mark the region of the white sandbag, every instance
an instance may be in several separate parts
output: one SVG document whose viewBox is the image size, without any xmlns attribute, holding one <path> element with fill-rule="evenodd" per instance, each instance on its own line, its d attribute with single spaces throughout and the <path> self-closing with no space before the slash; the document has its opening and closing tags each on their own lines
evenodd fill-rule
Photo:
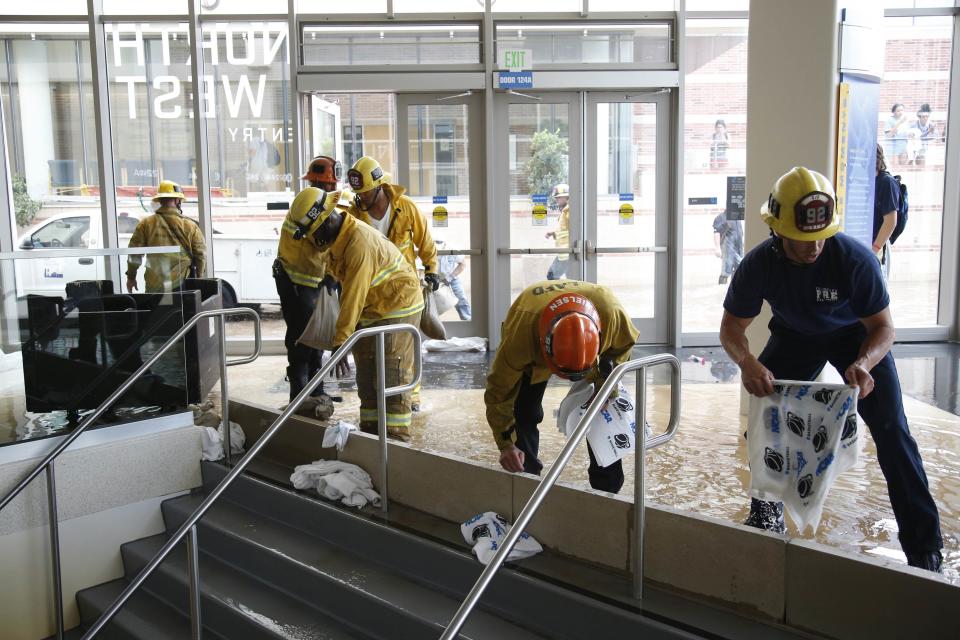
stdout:
<svg viewBox="0 0 960 640">
<path fill-rule="evenodd" d="M 358 430 L 357 426 L 343 420 L 339 420 L 335 425 L 328 426 L 325 431 L 322 443 L 323 448 L 329 448 L 336 447 L 338 451 L 343 449 L 349 437 L 350 433 Z"/>
<path fill-rule="evenodd" d="M 512 526 L 509 522 L 499 515 L 492 511 L 479 514 L 462 523 L 461 532 L 465 541 L 473 546 L 473 552 L 482 564 L 487 565 L 493 558 Z M 517 560 L 535 555 L 543 550 L 539 542 L 524 531 L 507 557 L 507 561 Z"/>
<path fill-rule="evenodd" d="M 321 351 L 328 350 L 332 348 L 336 330 L 336 325 L 340 310 L 339 300 L 336 294 L 329 292 L 325 287 L 321 287 L 316 306 L 308 324 L 299 338 L 298 343 Z"/>
<path fill-rule="evenodd" d="M 635 410 L 632 398 L 623 385 L 618 385 L 617 397 L 610 399 L 596 415 L 591 423 L 587 433 L 587 440 L 600 467 L 607 467 L 635 450 Z M 569 438 L 574 432 L 577 425 L 586 412 L 594 392 L 594 383 L 582 380 L 572 386 L 567 396 L 561 403 L 558 413 L 558 430 Z"/>
<path fill-rule="evenodd" d="M 777 380 L 774 384 L 774 394 L 761 398 L 750 396 L 747 441 L 751 474 L 750 495 L 761 500 L 782 501 L 787 512 L 801 532 L 809 525 L 816 529 L 820 520 L 824 502 L 836 475 L 852 467 L 857 461 L 861 442 L 856 414 L 858 389 L 854 386 Z"/>
<path fill-rule="evenodd" d="M 216 429 L 209 427 L 199 427 L 201 431 L 202 460 L 219 460 L 224 458 L 223 433 L 222 425 Z M 245 434 L 239 424 L 231 421 L 230 428 L 231 444 L 230 442 L 231 456 L 244 453 L 245 438 Z"/>
<path fill-rule="evenodd" d="M 451 309 L 455 307 L 458 301 L 456 296 L 449 285 L 441 285 L 438 290 L 431 293 L 436 309 L 437 314 L 441 316 Z"/>
<path fill-rule="evenodd" d="M 487 352 L 487 339 L 482 337 L 451 337 L 445 340 L 435 340 L 431 339 L 423 341 L 423 350 L 429 352 Z"/>
<path fill-rule="evenodd" d="M 290 479 L 294 487 L 301 490 L 315 489 L 321 497 L 332 500 L 339 500 L 345 505 L 361 508 L 369 502 L 374 506 L 380 506 L 380 496 L 374 489 L 369 474 L 357 465 L 335 460 L 317 460 L 310 464 L 297 466 Z"/>
</svg>

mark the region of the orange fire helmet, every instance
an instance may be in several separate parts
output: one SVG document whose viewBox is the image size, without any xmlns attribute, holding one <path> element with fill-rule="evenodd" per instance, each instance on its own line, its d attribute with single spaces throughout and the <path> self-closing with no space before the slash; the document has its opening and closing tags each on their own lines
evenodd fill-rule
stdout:
<svg viewBox="0 0 960 640">
<path fill-rule="evenodd" d="M 328 191 L 335 191 L 338 184 L 342 177 L 342 166 L 340 162 L 329 156 L 317 156 L 310 163 L 307 171 L 301 178 L 308 181 L 313 185 L 316 183 L 323 187 L 331 187 L 324 190 Z"/>
<path fill-rule="evenodd" d="M 598 359 L 600 343 L 600 328 L 599 315 L 593 303 L 588 299 L 578 294 L 561 294 L 553 299 L 544 309 L 540 317 L 539 330 L 541 349 L 545 362 L 553 373 L 568 380 L 580 380 L 593 368 Z"/>
</svg>

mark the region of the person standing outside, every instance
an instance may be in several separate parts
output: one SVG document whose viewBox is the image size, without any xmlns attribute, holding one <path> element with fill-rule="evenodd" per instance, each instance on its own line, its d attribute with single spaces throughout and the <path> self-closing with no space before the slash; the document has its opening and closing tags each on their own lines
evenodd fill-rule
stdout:
<svg viewBox="0 0 960 640">
<path fill-rule="evenodd" d="M 739 220 L 731 220 L 727 219 L 726 213 L 719 213 L 713 221 L 715 256 L 721 258 L 721 269 L 718 284 L 722 285 L 727 283 L 729 277 L 735 272 L 741 261 L 743 254 L 743 233 L 742 226 Z"/>
<path fill-rule="evenodd" d="M 439 255 L 439 272 L 443 283 L 449 285 L 457 299 L 456 310 L 461 320 L 468 321 L 472 319 L 471 305 L 465 294 L 459 277 L 465 268 L 465 257 L 461 255 Z M 438 239 L 435 242 L 439 250 L 443 249 L 445 241 Z"/>
<path fill-rule="evenodd" d="M 569 219 L 570 215 L 569 204 L 569 186 L 565 183 L 560 183 L 555 186 L 552 194 L 557 207 L 560 211 L 556 230 L 545 233 L 547 239 L 554 238 L 557 249 L 563 249 L 565 252 L 556 256 L 549 268 L 546 276 L 548 280 L 558 280 L 566 277 L 569 264 L 569 256 L 566 252 L 569 248 Z"/>
<path fill-rule="evenodd" d="M 907 131 L 909 127 L 908 119 L 904 111 L 904 105 L 901 103 L 895 103 L 891 108 L 891 114 L 887 119 L 884 128 L 884 134 L 887 142 L 888 152 L 891 156 L 891 160 L 895 160 L 904 165 L 907 160 Z"/>
<path fill-rule="evenodd" d="M 715 169 L 726 168 L 728 165 L 727 151 L 730 143 L 730 138 L 724 119 L 717 119 L 715 123 L 715 129 L 711 139 L 710 154 L 710 168 Z"/>
<path fill-rule="evenodd" d="M 539 474 L 543 466 L 538 458 L 539 424 L 544 418 L 542 399 L 551 374 L 573 381 L 589 378 L 599 387 L 617 365 L 629 360 L 639 334 L 625 309 L 609 288 L 596 284 L 572 280 L 559 282 L 543 281 L 526 288 L 512 304 L 502 325 L 502 338 L 488 376 L 484 398 L 487 420 L 500 453 L 500 464 L 506 471 Z M 607 467 L 599 467 L 588 443 L 589 462 L 588 475 L 592 488 L 615 493 L 621 489 L 624 479 L 621 460 Z"/>
<path fill-rule="evenodd" d="M 943 546 L 937 507 L 931 495 L 918 448 L 908 428 L 895 362 L 890 352 L 895 333 L 889 309 L 889 298 L 876 258 L 864 245 L 840 232 L 840 220 L 835 211 L 835 192 L 829 180 L 817 172 L 798 166 L 778 179 L 767 201 L 761 208 L 762 218 L 774 235 L 750 251 L 744 258 L 727 291 L 720 331 L 721 345 L 739 367 L 745 389 L 755 397 L 773 393 L 773 379 L 810 381 L 815 379 L 828 361 L 851 384 L 859 387 L 858 413 L 870 428 L 898 527 L 900 543 L 909 565 L 940 572 Z M 784 528 L 782 503 L 752 499 L 747 525 L 782 533 Z M 766 300 L 772 308 L 771 337 L 758 357 L 753 356 L 745 333 Z"/>
<path fill-rule="evenodd" d="M 872 250 L 880 261 L 884 278 L 889 278 L 891 259 L 891 247 L 890 238 L 897 225 L 900 202 L 901 197 L 899 184 L 888 171 L 882 146 L 877 144 L 875 188 Z"/>
<path fill-rule="evenodd" d="M 327 273 L 341 285 L 340 310 L 336 325 L 332 351 L 336 351 L 357 329 L 407 323 L 418 326 L 424 305 L 418 275 L 397 248 L 377 231 L 336 207 L 341 193 L 329 193 L 308 186 L 296 196 L 290 211 L 292 218 L 313 220 L 307 238 L 310 249 L 319 253 L 326 252 Z M 369 337 L 358 341 L 352 350 L 356 365 L 356 381 L 360 403 L 360 429 L 368 433 L 378 433 L 376 351 L 377 337 Z M 385 381 L 387 388 L 408 383 L 413 376 L 414 360 L 414 339 L 408 332 L 385 335 Z M 405 441 L 410 440 L 411 412 L 410 394 L 399 394 L 386 398 L 387 436 Z M 343 376 L 351 369 L 345 359 L 337 364 L 337 374 Z"/>
<path fill-rule="evenodd" d="M 389 183 L 390 177 L 376 160 L 368 156 L 364 156 L 357 160 L 347 174 L 348 183 L 355 196 L 349 211 L 350 215 L 370 225 L 394 244 L 416 273 L 418 256 L 424 268 L 424 280 L 434 292 L 440 287 L 437 251 L 425 217 L 412 199 L 405 195 L 405 187 Z M 412 393 L 413 411 L 420 411 L 420 384 Z"/>
<path fill-rule="evenodd" d="M 159 293 L 179 289 L 192 270 L 199 278 L 204 274 L 206 263 L 206 246 L 204 237 L 199 227 L 194 221 L 183 216 L 181 206 L 185 197 L 180 186 L 175 182 L 164 180 L 158 186 L 156 195 L 152 199 L 154 213 L 141 220 L 137 225 L 128 244 L 129 248 L 165 246 L 180 246 L 183 253 L 175 257 L 165 254 L 148 254 L 144 278 L 146 293 Z M 126 273 L 126 288 L 129 294 L 138 289 L 136 276 L 143 259 L 143 255 L 129 255 Z"/>
<path fill-rule="evenodd" d="M 303 238 L 308 236 L 316 223 L 315 219 L 294 214 L 291 210 L 281 227 L 276 259 L 273 264 L 272 271 L 286 328 L 284 339 L 288 363 L 286 371 L 289 384 L 289 399 L 293 400 L 321 368 L 323 352 L 298 342 L 313 314 L 323 287 L 332 293 L 334 286 L 333 278 L 326 278 L 326 265 L 324 257 Z M 336 192 L 342 169 L 339 162 L 329 156 L 318 156 L 311 161 L 307 171 L 301 178 L 308 181 L 311 186 L 332 194 Z M 314 391 L 310 401 L 304 402 L 298 413 L 326 420 L 333 414 L 332 400 L 321 383 Z"/>
</svg>

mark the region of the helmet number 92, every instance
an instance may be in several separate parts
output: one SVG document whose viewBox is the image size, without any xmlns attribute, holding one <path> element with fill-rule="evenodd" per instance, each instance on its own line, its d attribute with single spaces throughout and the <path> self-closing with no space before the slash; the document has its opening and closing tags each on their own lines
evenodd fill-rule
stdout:
<svg viewBox="0 0 960 640">
<path fill-rule="evenodd" d="M 812 192 L 797 202 L 795 210 L 795 219 L 798 230 L 805 232 L 815 232 L 824 229 L 831 223 L 834 211 L 833 200 L 829 195 L 821 192 Z"/>
</svg>

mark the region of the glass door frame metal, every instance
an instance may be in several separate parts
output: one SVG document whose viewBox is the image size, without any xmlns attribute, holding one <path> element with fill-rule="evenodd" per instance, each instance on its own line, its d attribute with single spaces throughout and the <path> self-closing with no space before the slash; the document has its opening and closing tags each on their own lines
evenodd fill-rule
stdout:
<svg viewBox="0 0 960 640">
<path fill-rule="evenodd" d="M 470 191 L 469 195 L 470 217 L 470 249 L 446 249 L 437 251 L 439 255 L 457 255 L 470 256 L 470 290 L 471 321 L 458 320 L 444 323 L 447 335 L 451 337 L 480 336 L 489 335 L 486 319 L 489 300 L 486 283 L 487 268 L 484 249 L 485 231 L 488 220 L 485 204 L 484 118 L 483 107 L 484 103 L 482 94 L 468 91 L 452 93 L 395 93 L 397 121 L 397 183 L 405 186 L 410 184 L 409 130 L 407 126 L 408 108 L 418 105 L 467 105 L 468 154 Z M 432 232 L 432 217 L 429 211 L 421 211 L 427 219 L 429 227 Z"/>
<path fill-rule="evenodd" d="M 654 344 L 667 344 L 670 340 L 670 323 L 674 310 L 669 282 L 671 246 L 670 237 L 670 219 L 672 156 L 671 130 L 672 122 L 668 88 L 650 91 L 584 92 L 585 156 L 586 188 L 583 193 L 583 258 L 584 279 L 597 283 L 599 254 L 634 254 L 653 253 L 655 257 L 654 292 L 654 318 L 633 318 L 634 325 L 640 330 L 640 342 Z M 596 205 L 598 193 L 597 181 L 598 155 L 596 141 L 599 133 L 598 128 L 597 105 L 607 103 L 651 103 L 656 107 L 655 194 L 655 217 L 654 244 L 650 246 L 618 246 L 604 247 L 596 246 L 598 237 Z"/>
</svg>

